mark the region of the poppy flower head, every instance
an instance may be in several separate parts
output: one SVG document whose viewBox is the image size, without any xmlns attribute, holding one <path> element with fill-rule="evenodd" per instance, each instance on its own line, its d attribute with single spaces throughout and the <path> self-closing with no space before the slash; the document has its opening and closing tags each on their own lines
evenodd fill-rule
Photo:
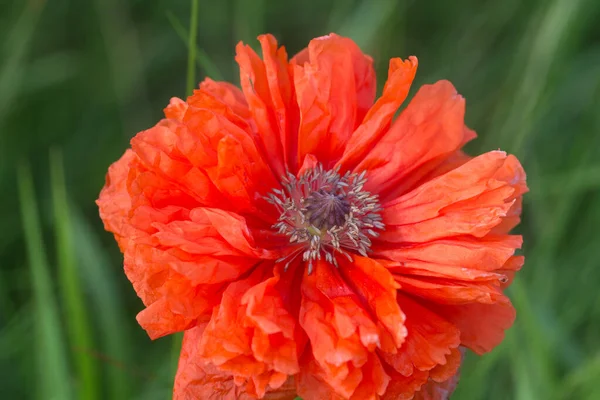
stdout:
<svg viewBox="0 0 600 400">
<path fill-rule="evenodd" d="M 523 194 L 527 191 L 523 169 L 515 157 L 497 150 L 471 158 L 460 149 L 477 135 L 464 124 L 465 101 L 447 80 L 420 87 L 409 104 L 394 118 L 408 94 L 417 69 L 417 58 L 391 59 L 383 92 L 377 100 L 373 62 L 352 40 L 333 34 L 317 38 L 292 59 L 270 34 L 259 36 L 262 58 L 244 43 L 236 47 L 241 86 L 205 79 L 187 100 L 173 98 L 165 109 L 165 119 L 131 139 L 131 147 L 110 167 L 97 203 L 106 229 L 113 233 L 124 256 L 124 270 L 145 307 L 136 318 L 152 339 L 184 330 L 184 340 L 174 388 L 174 399 L 315 399 L 446 399 L 454 389 L 465 348 L 482 355 L 500 343 L 516 315 L 504 292 L 525 260 L 515 253 L 523 239 L 508 232 L 519 222 Z"/>
</svg>

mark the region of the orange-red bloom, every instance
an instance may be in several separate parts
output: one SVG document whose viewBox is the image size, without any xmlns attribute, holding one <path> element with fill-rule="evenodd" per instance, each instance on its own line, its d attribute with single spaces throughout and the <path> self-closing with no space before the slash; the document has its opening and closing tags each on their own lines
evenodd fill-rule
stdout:
<svg viewBox="0 0 600 400">
<path fill-rule="evenodd" d="M 146 308 L 136 318 L 153 339 L 182 330 L 186 331 L 174 391 L 175 399 L 292 399 L 297 395 L 305 399 L 445 399 L 455 386 L 463 347 L 482 355 L 496 346 L 515 319 L 514 309 L 503 291 L 523 264 L 523 257 L 513 255 L 523 239 L 507 232 L 519 222 L 522 194 L 527 191 L 524 172 L 516 158 L 498 150 L 471 158 L 460 149 L 477 135 L 464 124 L 465 101 L 447 80 L 423 86 L 396 119 L 392 119 L 408 93 L 417 69 L 417 58 L 392 59 L 382 96 L 375 101 L 376 82 L 372 62 L 351 40 L 333 34 L 312 40 L 308 47 L 290 60 L 271 35 L 260 36 L 262 59 L 249 47 L 239 43 L 236 58 L 241 70 L 241 90 L 228 83 L 205 80 L 187 101 L 173 98 L 165 110 L 165 120 L 133 137 L 130 149 L 110 168 L 98 204 L 106 229 L 113 232 L 124 255 L 125 271 Z"/>
</svg>

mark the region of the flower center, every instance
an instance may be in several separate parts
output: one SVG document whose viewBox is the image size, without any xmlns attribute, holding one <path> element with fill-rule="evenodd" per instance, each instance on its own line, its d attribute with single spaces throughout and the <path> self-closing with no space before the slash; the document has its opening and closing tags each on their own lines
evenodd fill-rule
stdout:
<svg viewBox="0 0 600 400">
<path fill-rule="evenodd" d="M 334 227 L 343 225 L 347 216 L 350 211 L 350 204 L 343 193 L 331 193 L 320 189 L 311 193 L 304 201 L 307 216 L 310 223 L 321 230 L 326 230 Z"/>
<path fill-rule="evenodd" d="M 287 260 L 284 270 L 288 268 L 290 264 L 297 256 L 302 255 L 302 259 L 308 262 L 308 273 L 312 273 L 314 261 L 323 259 L 338 267 L 336 256 L 342 254 L 351 261 L 350 251 L 366 256 L 371 246 L 371 238 L 380 235 L 374 230 L 381 230 L 385 228 L 380 215 L 381 208 L 377 196 L 362 189 L 366 181 L 365 172 L 359 174 L 346 172 L 343 176 L 339 174 L 337 168 L 326 172 L 320 164 L 298 178 L 289 172 L 282 182 L 283 190 L 274 189 L 267 197 L 267 201 L 276 206 L 280 213 L 279 221 L 272 227 L 289 237 L 289 241 L 297 246 L 295 250 L 276 262 Z"/>
</svg>

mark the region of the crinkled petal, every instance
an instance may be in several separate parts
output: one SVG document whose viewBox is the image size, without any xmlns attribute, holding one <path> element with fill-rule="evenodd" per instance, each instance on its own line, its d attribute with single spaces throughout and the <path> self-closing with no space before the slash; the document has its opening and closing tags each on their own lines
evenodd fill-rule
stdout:
<svg viewBox="0 0 600 400">
<path fill-rule="evenodd" d="M 106 176 L 106 182 L 96 202 L 99 208 L 100 216 L 104 224 L 104 228 L 108 231 L 112 232 L 122 251 L 125 251 L 122 242 L 126 242 L 128 238 L 136 235 L 137 229 L 132 226 L 129 221 L 129 212 L 131 208 L 131 198 L 127 190 L 127 184 L 131 163 L 137 162 L 137 157 L 132 150 L 127 150 L 120 159 L 111 165 Z"/>
<path fill-rule="evenodd" d="M 244 218 L 227 211 L 197 207 L 202 202 L 175 180 L 181 167 L 172 140 L 168 139 L 173 132 L 169 129 L 161 127 L 154 131 L 140 134 L 134 146 L 139 152 L 129 151 L 110 169 L 106 185 L 98 201 L 99 207 L 108 229 L 114 232 L 124 254 L 124 271 L 147 308 L 138 315 L 138 321 L 153 339 L 158 337 L 189 328 L 200 318 L 208 315 L 218 299 L 215 292 L 221 283 L 236 279 L 263 259 L 277 259 L 281 254 L 266 250 L 255 243 L 252 232 Z"/>
<path fill-rule="evenodd" d="M 342 262 L 340 269 L 341 274 L 345 277 L 346 282 L 353 288 L 355 293 L 361 298 L 363 304 L 367 306 L 370 313 L 376 317 L 378 322 L 383 328 L 390 335 L 395 347 L 400 347 L 406 337 L 405 316 L 398 304 L 396 300 L 396 291 L 400 286 L 394 281 L 394 277 L 382 263 L 370 258 L 358 256 L 354 256 L 352 262 Z"/>
<path fill-rule="evenodd" d="M 356 44 L 350 39 L 333 34 L 311 40 L 308 47 L 306 60 L 304 55 L 293 60 L 294 83 L 300 114 L 300 123 L 298 137 L 298 159 L 303 161 L 305 154 L 314 154 L 328 170 L 340 158 L 350 137 L 373 103 L 376 87 L 372 59 L 362 53 Z"/>
<path fill-rule="evenodd" d="M 375 354 L 371 354 L 368 359 L 367 363 L 362 368 L 362 380 L 360 384 L 356 389 L 350 399 L 353 400 L 378 400 L 385 392 L 390 381 L 390 378 L 385 371 L 379 357 Z"/>
<path fill-rule="evenodd" d="M 517 256 L 513 256 L 503 265 L 502 269 L 496 271 L 503 274 L 506 278 L 502 283 L 501 288 L 505 289 L 511 285 L 515 276 L 516 272 L 520 270 L 524 264 L 525 260 L 524 256 L 521 255 Z"/>
<path fill-rule="evenodd" d="M 363 307 L 360 299 L 354 291 L 348 286 L 335 268 L 324 261 L 317 261 L 313 273 L 304 276 L 301 287 L 302 301 L 300 310 L 299 321 L 310 341 L 313 355 L 320 369 L 322 377 L 338 394 L 347 398 L 352 395 L 362 380 L 361 367 L 367 363 L 370 354 L 380 343 L 380 330 Z"/>
<path fill-rule="evenodd" d="M 406 263 L 415 260 L 438 265 L 445 265 L 487 271 L 493 271 L 499 268 L 514 254 L 515 250 L 521 247 L 522 239 L 521 235 L 488 235 L 482 238 L 476 238 L 469 236 L 459 236 L 434 240 L 422 243 L 406 244 L 399 246 L 378 247 L 375 253 L 399 262 Z"/>
<path fill-rule="evenodd" d="M 248 120 L 251 118 L 251 113 L 243 93 L 238 87 L 228 82 L 221 82 L 215 81 L 207 77 L 200 85 L 199 90 L 195 91 L 193 95 L 188 98 L 187 102 L 194 107 L 212 109 L 211 105 L 213 105 L 215 100 L 219 101 L 228 108 L 226 115 L 231 112 L 240 118 Z M 208 99 L 206 93 L 214 100 L 206 102 Z"/>
<path fill-rule="evenodd" d="M 274 48 L 269 48 L 268 39 L 275 40 L 271 37 L 266 37 L 262 39 L 263 48 L 270 57 L 266 65 L 250 46 L 239 43 L 236 49 L 236 60 L 240 67 L 240 80 L 242 88 L 252 114 L 252 120 L 256 127 L 255 135 L 260 149 L 269 156 L 267 160 L 276 176 L 283 176 L 285 171 L 284 154 L 280 132 L 277 119 L 282 114 L 276 115 L 274 99 L 278 104 L 280 114 L 283 100 L 278 89 L 278 78 L 273 76 L 279 72 L 279 78 L 285 79 L 288 75 L 284 64 L 279 71 L 274 71 L 274 62 L 272 53 L 276 51 L 276 43 L 271 43 Z M 278 61 L 287 63 L 287 56 L 284 51 L 284 57 Z M 271 98 L 274 91 L 276 99 Z M 282 74 L 285 70 L 286 74 Z"/>
<path fill-rule="evenodd" d="M 456 349 L 455 348 L 446 365 L 442 365 L 435 368 L 431 371 L 430 376 L 426 384 L 421 387 L 419 391 L 415 393 L 413 400 L 448 400 L 456 388 L 461 374 L 457 371 L 460 366 L 462 359 L 462 352 Z"/>
<path fill-rule="evenodd" d="M 475 158 L 459 167 L 384 205 L 382 216 L 387 228 L 381 235 L 381 240 L 389 243 L 410 242 L 425 242 L 441 238 L 462 235 L 471 235 L 477 237 L 482 237 L 490 233 L 493 228 L 500 224 L 515 202 L 515 194 L 525 184 L 520 180 L 525 177 L 520 168 L 518 174 L 510 178 L 506 176 L 506 168 L 514 169 L 512 157 L 507 156 L 505 152 L 494 151 Z"/>
<path fill-rule="evenodd" d="M 504 338 L 504 332 L 513 325 L 515 317 L 515 311 L 508 298 L 504 297 L 502 301 L 498 301 L 492 304 L 473 303 L 460 305 L 446 305 L 429 303 L 430 308 L 456 326 L 461 331 L 461 343 L 478 354 L 482 354 L 490 351 L 500 343 Z"/>
<path fill-rule="evenodd" d="M 222 372 L 212 365 L 204 362 L 199 353 L 199 345 L 205 326 L 201 325 L 185 332 L 175 383 L 173 395 L 174 400 L 194 400 L 198 399 L 215 400 L 244 400 L 257 399 L 255 395 L 250 394 L 245 386 L 239 386 L 235 384 L 233 376 Z M 289 378 L 275 390 L 267 390 L 263 399 L 268 400 L 291 400 L 297 397 L 293 378 Z"/>
<path fill-rule="evenodd" d="M 262 397 L 269 388 L 275 389 L 286 381 L 288 375 L 293 375 L 299 372 L 298 355 L 305 341 L 296 321 L 287 309 L 277 286 L 279 280 L 277 276 L 268 278 L 267 271 L 272 268 L 272 264 L 266 264 L 256 269 L 248 278 L 230 284 L 223 294 L 220 304 L 213 310 L 213 314 L 202 336 L 199 353 L 203 358 L 216 366 L 219 370 L 234 375 L 239 382 L 247 382 L 249 393 Z"/>
<path fill-rule="evenodd" d="M 331 382 L 327 378 L 327 374 L 319 364 L 313 359 L 303 365 L 301 371 L 297 377 L 297 388 L 298 396 L 304 399 L 335 400 L 377 400 L 386 392 L 390 379 L 383 366 L 378 356 L 374 354 L 370 354 L 366 363 L 362 367 L 357 368 L 352 365 L 347 366 L 351 371 L 349 374 L 350 379 L 347 383 L 351 381 L 357 384 L 356 388 L 351 395 L 341 395 L 331 386 Z"/>
<path fill-rule="evenodd" d="M 462 363 L 465 351 L 465 348 L 461 347 L 451 349 L 451 353 L 446 357 L 446 362 L 438 365 L 429 371 L 430 382 L 431 381 L 438 383 L 444 383 L 453 378 L 458 378 L 458 372 Z"/>
<path fill-rule="evenodd" d="M 365 156 L 376 144 L 386 132 L 394 115 L 407 96 L 411 85 L 416 73 L 418 62 L 416 57 L 411 57 L 407 60 L 403 61 L 397 58 L 390 60 L 388 75 L 388 79 L 384 87 L 383 94 L 369 110 L 361 124 L 354 132 L 351 136 L 345 149 L 341 159 L 338 163 L 342 171 L 351 170 L 356 167 Z"/>
<path fill-rule="evenodd" d="M 138 322 L 152 340 L 177 332 L 184 331 L 196 325 L 199 320 L 207 319 L 211 309 L 217 302 L 218 285 L 198 287 L 193 287 L 184 279 L 173 274 L 167 285 L 163 285 L 163 296 L 151 303 L 135 317 Z M 138 295 L 144 292 L 138 291 Z"/>
<path fill-rule="evenodd" d="M 207 294 L 212 290 L 208 286 L 201 291 L 194 288 L 187 279 L 159 260 L 164 253 L 152 245 L 151 235 L 157 231 L 153 224 L 160 223 L 167 224 L 175 220 L 187 218 L 189 214 L 188 207 L 195 203 L 194 199 L 184 194 L 171 183 L 144 168 L 134 151 L 128 151 L 121 159 L 110 168 L 106 184 L 98 201 L 100 212 L 108 229 L 113 232 L 124 254 L 124 269 L 136 292 L 148 308 L 137 317 L 152 338 L 188 328 L 205 312 L 209 310 L 214 299 Z"/>
<path fill-rule="evenodd" d="M 385 200 L 389 191 L 402 192 L 401 187 L 408 188 L 412 180 L 425 175 L 461 147 L 465 141 L 465 136 L 469 134 L 464 125 L 464 100 L 456 91 L 452 84 L 446 81 L 440 81 L 433 85 L 425 85 L 420 89 L 407 107 L 394 122 L 389 130 L 373 147 L 356 168 L 357 171 L 368 171 L 368 180 L 365 186 L 367 190 L 378 193 Z"/>
<path fill-rule="evenodd" d="M 271 209 L 263 198 L 272 188 L 280 186 L 264 158 L 257 147 L 251 134 L 225 116 L 210 110 L 193 108 L 191 106 L 183 119 L 187 129 L 181 130 L 178 145 L 184 156 L 196 167 L 205 172 L 209 179 L 231 205 L 231 211 L 242 212 L 264 217 L 265 211 Z"/>
<path fill-rule="evenodd" d="M 168 258 L 168 254 L 152 246 L 138 243 L 128 244 L 124 256 L 124 269 L 137 294 L 142 300 L 147 309 L 140 312 L 137 317 L 138 321 L 152 339 L 187 329 L 204 316 L 209 316 L 211 308 L 218 302 L 217 293 L 220 287 L 219 283 L 203 285 L 194 285 L 190 279 L 177 271 L 169 262 L 177 264 L 177 260 L 173 258 Z"/>
<path fill-rule="evenodd" d="M 185 128 L 178 123 L 169 120 L 162 121 L 154 127 L 139 133 L 131 140 L 132 148 L 145 168 L 168 181 L 170 185 L 176 185 L 178 189 L 192 197 L 201 205 L 211 205 L 224 204 L 225 199 L 218 191 L 205 172 L 193 165 L 187 157 L 181 152 L 179 144 L 182 136 L 186 135 Z"/>
<path fill-rule="evenodd" d="M 381 353 L 383 360 L 404 376 L 409 377 L 417 371 L 433 371 L 437 366 L 446 364 L 449 357 L 460 344 L 460 331 L 442 316 L 430 310 L 418 302 L 403 294 L 398 294 L 398 303 L 407 316 L 406 323 L 407 335 L 404 343 L 396 354 Z"/>
<path fill-rule="evenodd" d="M 183 100 L 176 97 L 171 98 L 168 106 L 164 110 L 165 117 L 169 119 L 173 119 L 177 121 L 181 121 L 187 110 L 188 104 Z"/>
<path fill-rule="evenodd" d="M 436 278 L 475 282 L 481 282 L 487 285 L 495 282 L 506 283 L 508 279 L 505 265 L 517 249 L 521 247 L 522 239 L 519 235 L 494 235 L 490 234 L 482 238 L 463 236 L 441 239 L 419 244 L 408 244 L 396 247 L 392 246 L 381 247 L 375 250 L 376 254 L 389 258 L 397 262 L 397 264 L 390 264 L 389 268 L 395 275 L 418 279 Z"/>
<path fill-rule="evenodd" d="M 173 221 L 167 224 L 154 223 L 158 231 L 149 238 L 155 247 L 160 248 L 160 252 L 155 255 L 155 261 L 164 265 L 168 265 L 171 269 L 185 276 L 193 285 L 226 282 L 238 278 L 250 268 L 257 264 L 259 259 L 277 259 L 281 253 L 267 250 L 257 247 L 244 219 L 237 215 L 222 210 L 205 208 L 198 208 L 190 211 L 189 220 L 181 221 Z"/>
<path fill-rule="evenodd" d="M 402 291 L 442 304 L 466 304 L 476 302 L 490 304 L 500 301 L 504 298 L 498 281 L 481 281 L 477 282 L 461 281 L 457 281 L 450 279 L 411 277 L 400 275 L 395 275 L 396 280 L 402 287 Z"/>
<path fill-rule="evenodd" d="M 415 370 L 414 373 L 408 376 L 404 376 L 389 366 L 386 371 L 390 377 L 390 381 L 386 390 L 383 396 L 381 396 L 381 400 L 412 400 L 415 394 L 427 381 L 428 377 L 428 373 L 423 371 Z"/>
<path fill-rule="evenodd" d="M 260 35 L 258 38 L 261 44 L 262 51 L 266 73 L 277 131 L 283 148 L 283 157 L 286 168 L 291 171 L 296 171 L 298 167 L 297 152 L 298 135 L 299 111 L 295 96 L 295 89 L 286 51 L 284 47 L 277 47 L 277 40 L 271 35 Z"/>
<path fill-rule="evenodd" d="M 417 392 L 413 398 L 413 400 L 448 400 L 456 388 L 458 382 L 459 376 L 454 376 L 443 382 L 439 383 L 431 380 L 421 387 L 421 389 Z"/>
<path fill-rule="evenodd" d="M 197 285 L 216 285 L 237 278 L 262 258 L 269 259 L 277 256 L 254 246 L 250 232 L 244 220 L 228 212 L 197 208 L 190 209 L 195 201 L 175 187 L 147 170 L 131 168 L 129 176 L 129 192 L 132 200 L 129 212 L 129 221 L 137 230 L 137 236 L 130 238 L 124 247 L 125 271 L 137 293 L 147 307 L 160 300 L 160 309 L 169 309 L 162 321 L 155 321 L 156 312 L 148 311 L 149 318 L 140 317 L 139 321 L 153 338 L 174 332 L 187 326 L 209 310 L 215 300 L 210 297 L 204 298 L 198 294 L 208 290 Z M 224 222 L 228 223 L 226 227 L 219 226 Z"/>
<path fill-rule="evenodd" d="M 310 399 L 329 400 L 344 400 L 344 397 L 336 393 L 333 389 L 322 377 L 322 370 L 313 358 L 303 364 L 299 373 L 296 377 L 296 384 L 297 394 L 300 398 L 310 400 Z"/>
</svg>

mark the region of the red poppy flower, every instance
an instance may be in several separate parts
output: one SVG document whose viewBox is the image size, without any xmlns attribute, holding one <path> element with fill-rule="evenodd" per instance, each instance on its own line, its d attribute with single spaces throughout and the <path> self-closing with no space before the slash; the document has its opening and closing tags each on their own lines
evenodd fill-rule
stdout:
<svg viewBox="0 0 600 400">
<path fill-rule="evenodd" d="M 523 263 L 523 257 L 513 255 L 523 239 L 507 232 L 519 222 L 522 194 L 526 191 L 525 174 L 516 158 L 498 150 L 471 158 L 460 149 L 477 135 L 464 125 L 465 101 L 447 80 L 423 86 L 395 120 L 394 116 L 407 95 L 417 69 L 417 58 L 392 59 L 382 96 L 375 101 L 376 86 L 372 60 L 350 40 L 333 34 L 312 40 L 308 47 L 290 60 L 271 35 L 260 36 L 262 59 L 248 46 L 238 45 L 236 58 L 241 70 L 241 90 L 228 83 L 205 80 L 188 100 L 172 99 L 161 122 L 135 136 L 122 158 L 110 167 L 98 204 L 106 229 L 113 232 L 124 255 L 125 271 L 146 308 L 136 318 L 153 339 L 179 331 L 186 331 L 174 391 L 175 399 L 292 399 L 297 394 L 305 399 L 439 399 L 447 397 L 456 383 L 462 347 L 481 354 L 497 346 L 516 315 L 503 290 Z"/>
</svg>

